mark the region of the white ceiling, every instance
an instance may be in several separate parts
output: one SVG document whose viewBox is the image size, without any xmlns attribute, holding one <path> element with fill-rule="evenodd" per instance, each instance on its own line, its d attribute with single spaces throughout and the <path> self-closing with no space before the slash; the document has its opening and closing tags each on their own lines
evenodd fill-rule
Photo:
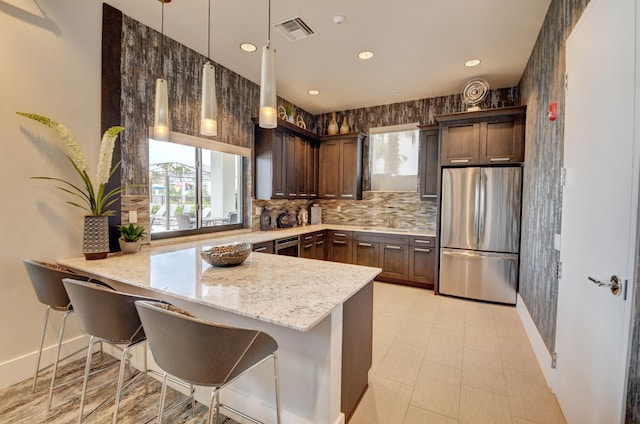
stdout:
<svg viewBox="0 0 640 424">
<path fill-rule="evenodd" d="M 518 85 L 551 0 L 395 0 L 386 2 L 366 0 L 271 0 L 271 24 L 301 15 L 317 34 L 294 42 L 272 26 L 271 43 L 276 50 L 277 95 L 315 114 L 459 93 L 466 82 L 475 77 L 485 78 L 493 89 Z M 260 80 L 261 48 L 266 43 L 268 23 L 268 0 L 211 0 L 211 59 L 258 84 Z M 175 0 L 165 5 L 164 34 L 198 52 L 207 55 L 207 20 L 208 0 Z M 108 0 L 109 4 L 141 22 L 159 31 L 161 27 L 161 3 L 157 0 Z M 243 42 L 250 42 L 258 46 L 258 52 L 244 53 L 238 46 Z M 366 62 L 357 58 L 357 53 L 363 50 L 373 51 L 375 56 Z M 476 68 L 466 68 L 463 62 L 475 58 L 483 60 Z M 339 25 L 332 23 L 335 15 L 345 15 L 346 21 Z M 311 89 L 319 89 L 320 95 L 312 96 L 306 92 Z"/>
</svg>

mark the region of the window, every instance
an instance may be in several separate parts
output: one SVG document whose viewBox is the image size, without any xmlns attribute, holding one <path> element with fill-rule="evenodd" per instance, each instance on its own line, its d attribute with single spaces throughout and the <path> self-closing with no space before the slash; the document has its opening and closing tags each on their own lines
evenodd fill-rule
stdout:
<svg viewBox="0 0 640 424">
<path fill-rule="evenodd" d="M 372 191 L 417 191 L 418 165 L 419 139 L 419 130 L 416 124 L 369 128 L 371 188 Z"/>
<path fill-rule="evenodd" d="M 157 238 L 179 235 L 236 228 L 242 227 L 243 207 L 243 174 L 242 157 L 248 155 L 249 149 L 225 144 L 182 134 L 171 133 L 171 141 L 159 141 L 149 138 L 149 179 L 151 234 Z"/>
</svg>

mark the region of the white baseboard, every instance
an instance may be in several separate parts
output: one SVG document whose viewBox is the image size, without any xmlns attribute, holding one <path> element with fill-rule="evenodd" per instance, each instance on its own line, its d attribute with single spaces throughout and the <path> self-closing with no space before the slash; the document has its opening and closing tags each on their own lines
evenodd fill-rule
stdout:
<svg viewBox="0 0 640 424">
<path fill-rule="evenodd" d="M 32 378 L 35 367 L 38 352 L 36 351 L 0 363 L 0 389 L 5 388 L 24 380 Z M 88 345 L 89 338 L 85 334 L 63 342 L 60 356 L 63 357 Z M 53 363 L 55 358 L 56 344 L 43 349 L 40 366 L 42 368 Z M 71 358 L 76 359 L 86 356 L 86 351 L 82 350 Z"/>
<path fill-rule="evenodd" d="M 551 368 L 552 357 L 535 325 L 523 300 L 518 293 L 517 297 L 516 308 L 524 327 L 533 350 L 546 381 L 551 390 L 555 392 L 554 388 L 555 378 L 555 370 Z"/>
</svg>

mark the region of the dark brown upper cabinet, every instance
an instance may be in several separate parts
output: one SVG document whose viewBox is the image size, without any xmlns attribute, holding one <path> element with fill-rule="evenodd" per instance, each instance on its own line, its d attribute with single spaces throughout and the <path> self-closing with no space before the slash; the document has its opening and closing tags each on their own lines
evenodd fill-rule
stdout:
<svg viewBox="0 0 640 424">
<path fill-rule="evenodd" d="M 437 195 L 438 185 L 437 178 L 438 174 L 439 146 L 439 129 L 438 125 L 426 125 L 420 127 L 419 163 L 418 176 L 419 191 L 421 200 L 435 199 Z"/>
<path fill-rule="evenodd" d="M 525 120 L 526 106 L 514 107 L 440 115 L 435 117 L 440 129 L 440 158 L 442 166 L 454 166 L 513 163 L 519 163 L 524 161 Z"/>
<path fill-rule="evenodd" d="M 354 133 L 320 137 L 319 160 L 320 167 L 319 172 L 319 197 L 333 199 L 362 199 L 362 146 L 365 135 L 358 132 Z"/>
<path fill-rule="evenodd" d="M 317 197 L 318 189 L 318 146 L 317 135 L 284 121 L 278 121 L 278 127 L 274 129 L 264 129 L 256 125 L 254 156 L 254 174 L 255 198 L 260 199 L 308 199 Z"/>
</svg>

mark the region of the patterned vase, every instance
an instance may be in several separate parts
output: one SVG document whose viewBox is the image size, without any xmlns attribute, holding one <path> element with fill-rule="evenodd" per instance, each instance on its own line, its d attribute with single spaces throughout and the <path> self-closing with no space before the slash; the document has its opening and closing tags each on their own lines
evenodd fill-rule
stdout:
<svg viewBox="0 0 640 424">
<path fill-rule="evenodd" d="M 109 245 L 109 218 L 106 216 L 84 216 L 83 248 L 82 252 L 87 260 L 102 259 L 106 258 L 110 250 Z"/>
</svg>

